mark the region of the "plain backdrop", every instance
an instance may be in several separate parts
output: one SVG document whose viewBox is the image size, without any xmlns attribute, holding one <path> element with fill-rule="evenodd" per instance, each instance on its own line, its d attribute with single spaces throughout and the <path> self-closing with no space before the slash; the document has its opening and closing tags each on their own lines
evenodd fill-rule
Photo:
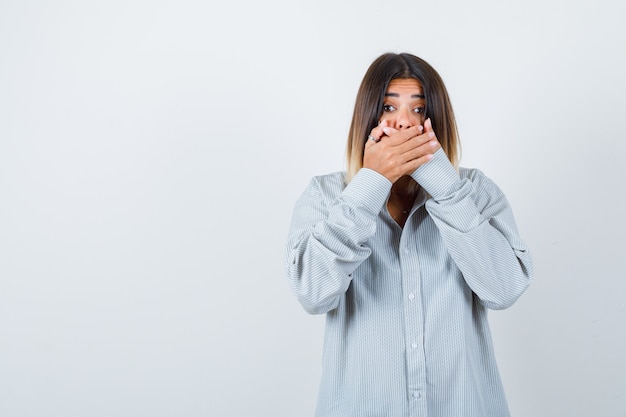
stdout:
<svg viewBox="0 0 626 417">
<path fill-rule="evenodd" d="M 513 416 L 626 417 L 626 283 L 624 170 L 626 105 L 624 3 L 617 0 L 441 1 L 221 1 L 42 1 L 0 0 L 0 417 L 168 416 L 261 417 L 304 417 L 313 415 L 320 371 L 324 316 L 308 316 L 290 292 L 284 272 L 285 242 L 294 203 L 312 176 L 344 169 L 345 141 L 358 85 L 369 63 L 383 52 L 411 52 L 429 61 L 442 75 L 453 101 L 463 144 L 463 166 L 480 168 L 507 193 L 522 236 L 531 247 L 536 269 L 535 282 L 512 309 L 490 313 L 495 347 Z"/>
</svg>

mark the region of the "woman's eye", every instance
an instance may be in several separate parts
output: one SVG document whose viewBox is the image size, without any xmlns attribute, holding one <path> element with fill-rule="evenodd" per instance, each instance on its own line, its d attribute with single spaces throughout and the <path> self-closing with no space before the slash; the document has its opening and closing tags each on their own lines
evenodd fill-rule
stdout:
<svg viewBox="0 0 626 417">
<path fill-rule="evenodd" d="M 418 107 L 414 109 L 414 112 L 420 114 L 424 113 L 425 109 L 424 107 Z"/>
<path fill-rule="evenodd" d="M 391 105 L 383 105 L 383 111 L 386 112 L 390 112 L 395 110 L 395 107 Z"/>
</svg>

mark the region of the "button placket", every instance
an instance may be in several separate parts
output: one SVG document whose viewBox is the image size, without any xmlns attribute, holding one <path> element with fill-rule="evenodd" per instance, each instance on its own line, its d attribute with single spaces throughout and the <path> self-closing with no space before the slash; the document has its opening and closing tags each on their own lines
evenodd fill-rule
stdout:
<svg viewBox="0 0 626 417">
<path fill-rule="evenodd" d="M 411 415 L 419 415 L 425 411 L 424 395 L 425 379 L 425 360 L 421 346 L 423 323 L 420 287 L 421 276 L 418 252 L 414 234 L 403 234 L 399 247 L 399 253 L 402 276 L 402 284 L 405 324 L 405 345 L 407 380 L 407 398 L 411 405 Z"/>
</svg>

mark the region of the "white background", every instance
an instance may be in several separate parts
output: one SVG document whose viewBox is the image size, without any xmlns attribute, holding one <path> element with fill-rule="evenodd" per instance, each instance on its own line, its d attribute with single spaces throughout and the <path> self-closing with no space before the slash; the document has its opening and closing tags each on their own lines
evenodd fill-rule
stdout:
<svg viewBox="0 0 626 417">
<path fill-rule="evenodd" d="M 624 7 L 620 1 L 336 1 L 119 1 L 0 1 L 0 417 L 168 416 L 285 417 L 312 416 L 320 373 L 323 316 L 307 316 L 290 292 L 284 273 L 284 246 L 293 204 L 312 176 L 345 168 L 343 154 L 356 90 L 369 63 L 384 51 L 408 51 L 427 59 L 443 76 L 455 106 L 464 150 L 462 165 L 481 169 L 505 190 L 535 261 L 536 279 L 515 307 L 490 315 L 502 375 L 513 416 L 626 417 L 626 271 L 624 205 L 624 119 L 626 108 Z"/>
</svg>

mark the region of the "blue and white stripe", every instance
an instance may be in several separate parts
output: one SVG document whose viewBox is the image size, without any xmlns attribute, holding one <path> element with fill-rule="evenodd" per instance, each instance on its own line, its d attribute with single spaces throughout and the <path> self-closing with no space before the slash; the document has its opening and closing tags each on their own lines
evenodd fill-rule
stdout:
<svg viewBox="0 0 626 417">
<path fill-rule="evenodd" d="M 403 417 L 407 416 L 440 417 L 506 417 L 509 413 L 495 360 L 487 318 L 487 309 L 503 309 L 513 304 L 529 285 L 533 273 L 530 254 L 518 234 L 509 204 L 500 189 L 479 170 L 462 169 L 457 173 L 440 149 L 431 161 L 411 174 L 423 188 L 404 227 L 400 228 L 385 209 L 392 183 L 370 169 L 362 169 L 346 187 L 342 172 L 314 178 L 296 204 L 287 243 L 287 275 L 293 292 L 306 310 L 313 314 L 326 314 L 323 368 L 316 415 L 320 417 Z"/>
</svg>

